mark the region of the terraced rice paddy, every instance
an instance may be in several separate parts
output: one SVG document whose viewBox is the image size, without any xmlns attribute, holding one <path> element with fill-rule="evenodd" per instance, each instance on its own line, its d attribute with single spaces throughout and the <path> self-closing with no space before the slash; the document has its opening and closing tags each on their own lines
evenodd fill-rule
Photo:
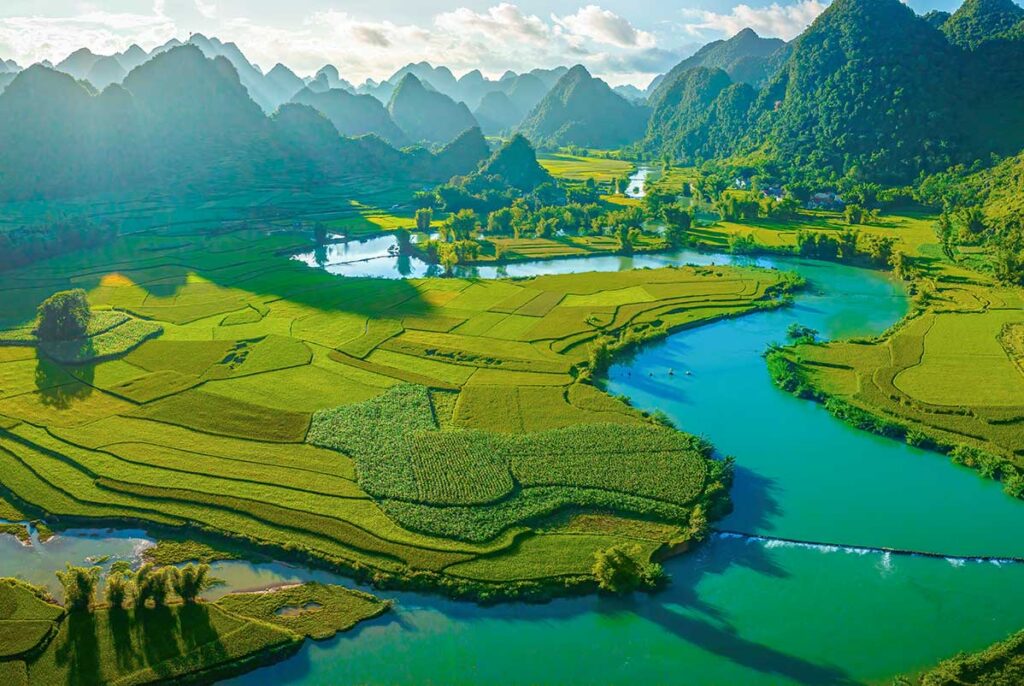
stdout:
<svg viewBox="0 0 1024 686">
<path fill-rule="evenodd" d="M 386 611 L 391 605 L 347 588 L 317 584 L 298 585 L 275 593 L 230 594 L 218 602 L 201 604 L 174 602 L 165 606 L 130 608 L 99 606 L 89 612 L 69 611 L 53 603 L 44 590 L 14 579 L 0 579 L 0 673 L 11 686 L 26 684 L 139 684 L 183 680 L 212 681 L 298 651 L 304 637 L 325 638 Z M 296 616 L 276 616 L 274 608 L 291 603 L 304 603 L 312 599 L 323 601 L 316 612 L 301 612 Z"/>
<path fill-rule="evenodd" d="M 788 355 L 812 387 L 827 397 L 839 399 L 880 419 L 875 429 L 902 435 L 909 432 L 909 440 L 930 441 L 948 450 L 961 446 L 976 448 L 1024 468 L 1024 378 L 1020 332 L 1024 326 L 1024 297 L 1019 289 L 997 288 L 980 284 L 939 282 L 929 295 L 925 309 L 883 340 L 835 343 L 824 346 L 799 346 Z M 1003 469 L 1004 482 L 1014 470 Z"/>
<path fill-rule="evenodd" d="M 726 267 L 549 276 L 517 281 L 341 279 L 286 258 L 307 240 L 303 235 L 237 230 L 215 235 L 185 231 L 136 235 L 90 253 L 62 257 L 4 276 L 0 323 L 12 330 L 27 326 L 37 302 L 62 287 L 83 287 L 93 304 L 160 327 L 161 334 L 109 360 L 85 365 L 54 362 L 32 347 L 0 348 L 0 467 L 11 498 L 51 517 L 125 519 L 170 526 L 197 526 L 367 576 L 462 588 L 468 581 L 486 586 L 553 578 L 586 582 L 595 550 L 632 540 L 630 518 L 653 518 L 670 525 L 662 543 L 685 537 L 692 508 L 719 501 L 723 476 L 710 469 L 706 449 L 577 379 L 598 339 L 625 342 L 779 303 L 773 296 L 791 283 L 779 272 Z M 591 537 L 540 525 L 565 509 L 616 511 L 619 523 Z M 421 426 L 416 442 L 402 444 L 413 470 L 385 488 L 374 469 L 390 475 L 396 466 L 373 464 L 374 445 Z M 314 418 L 359 416 L 410 387 L 418 399 L 410 413 L 382 414 L 349 439 L 350 420 L 328 426 Z M 572 544 L 574 553 L 550 557 L 536 554 L 548 535 Z M 644 542 L 647 556 L 660 546 Z"/>
</svg>

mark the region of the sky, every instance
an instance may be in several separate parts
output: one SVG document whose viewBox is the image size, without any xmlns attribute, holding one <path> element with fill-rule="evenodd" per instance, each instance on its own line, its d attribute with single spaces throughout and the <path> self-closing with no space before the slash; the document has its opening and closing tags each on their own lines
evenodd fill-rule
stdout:
<svg viewBox="0 0 1024 686">
<path fill-rule="evenodd" d="M 148 50 L 173 38 L 184 40 L 194 32 L 236 43 L 249 59 L 267 71 L 280 61 L 301 75 L 310 75 L 326 64 L 334 64 L 348 81 L 381 80 L 411 61 L 447 65 L 457 76 L 476 68 L 492 78 L 505 72 L 581 64 L 613 85 L 632 83 L 641 87 L 707 42 L 729 36 L 748 26 L 766 37 L 794 38 L 827 7 L 829 0 L 631 0 L 515 0 L 0 0 L 0 58 L 13 59 L 23 66 L 46 59 L 56 63 L 82 46 L 102 55 L 121 51 L 135 43 Z M 910 0 L 908 4 L 919 12 L 956 9 L 957 0 Z"/>
</svg>

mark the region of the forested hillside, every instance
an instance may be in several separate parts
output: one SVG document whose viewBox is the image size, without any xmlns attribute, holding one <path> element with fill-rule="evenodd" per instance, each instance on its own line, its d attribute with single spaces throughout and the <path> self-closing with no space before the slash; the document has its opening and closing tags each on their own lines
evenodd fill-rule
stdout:
<svg viewBox="0 0 1024 686">
<path fill-rule="evenodd" d="M 382 169 L 392 178 L 411 177 L 443 181 L 453 175 L 471 173 L 489 153 L 478 129 L 435 155 L 423 150 L 403 154 L 377 138 L 356 141 L 342 137 L 330 120 L 304 105 L 287 106 L 270 119 L 252 99 L 227 58 L 208 59 L 196 46 L 188 45 L 171 49 L 137 67 L 124 79 L 123 86 L 113 85 L 99 94 L 69 76 L 38 64 L 18 74 L 0 97 L 0 193 L 4 199 L 73 197 L 96 192 L 130 193 L 154 188 L 166 192 L 196 192 L 213 185 L 242 188 L 279 174 L 287 183 L 299 184 Z M 438 140 L 445 144 L 476 125 L 471 119 L 450 138 Z"/>
<path fill-rule="evenodd" d="M 388 106 L 388 110 L 395 122 L 410 140 L 418 142 L 443 143 L 451 140 L 463 132 L 478 125 L 465 103 L 456 102 L 442 93 L 428 89 L 415 75 L 408 73 L 403 77 L 392 95 Z"/>
<path fill-rule="evenodd" d="M 788 175 L 828 182 L 847 177 L 899 185 L 959 163 L 1019 152 L 1024 143 L 1024 70 L 1012 66 L 1024 63 L 1024 33 L 1017 32 L 1014 19 L 1022 10 L 1006 0 L 972 0 L 951 17 L 940 22 L 920 17 L 898 0 L 837 0 L 785 51 L 789 53 L 776 75 L 756 94 L 729 83 L 728 75 L 682 70 L 659 86 L 643 148 L 652 155 L 669 154 L 682 162 L 713 156 L 741 155 L 768 164 Z"/>
<path fill-rule="evenodd" d="M 642 136 L 649 112 L 645 107 L 633 104 L 614 92 L 604 81 L 594 78 L 583 66 L 577 65 L 570 70 L 541 101 L 521 125 L 520 132 L 537 145 L 553 147 L 568 145 L 601 148 L 614 148 L 632 143 Z"/>
<path fill-rule="evenodd" d="M 781 65 L 788 53 L 787 44 L 779 38 L 763 38 L 748 27 L 727 40 L 712 41 L 651 84 L 648 96 L 652 105 L 661 101 L 674 82 L 687 71 L 701 67 L 722 70 L 734 81 L 759 86 L 770 78 Z"/>
</svg>

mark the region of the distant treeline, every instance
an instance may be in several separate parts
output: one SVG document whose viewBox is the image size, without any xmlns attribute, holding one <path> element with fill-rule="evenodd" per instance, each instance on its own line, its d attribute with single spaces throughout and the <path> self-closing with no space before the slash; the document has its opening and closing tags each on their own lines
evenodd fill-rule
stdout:
<svg viewBox="0 0 1024 686">
<path fill-rule="evenodd" d="M 82 219 L 61 219 L 52 222 L 13 229 L 0 234 L 0 271 L 11 269 L 47 258 L 85 248 L 97 246 L 113 239 L 118 233 L 116 226 L 109 223 L 97 223 Z"/>
</svg>

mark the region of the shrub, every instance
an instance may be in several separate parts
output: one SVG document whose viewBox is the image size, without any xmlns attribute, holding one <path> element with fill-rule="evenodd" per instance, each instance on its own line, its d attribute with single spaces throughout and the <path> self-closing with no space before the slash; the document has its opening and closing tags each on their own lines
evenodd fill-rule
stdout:
<svg viewBox="0 0 1024 686">
<path fill-rule="evenodd" d="M 1014 470 L 1012 473 L 1004 475 L 1003 482 L 1004 491 L 1012 497 L 1020 498 L 1024 498 L 1024 474 Z"/>
<path fill-rule="evenodd" d="M 85 291 L 80 289 L 57 292 L 45 300 L 39 306 L 37 312 L 38 319 L 36 333 L 40 340 L 49 341 L 70 340 L 85 337 L 91 317 L 91 311 L 88 304 Z"/>
</svg>

